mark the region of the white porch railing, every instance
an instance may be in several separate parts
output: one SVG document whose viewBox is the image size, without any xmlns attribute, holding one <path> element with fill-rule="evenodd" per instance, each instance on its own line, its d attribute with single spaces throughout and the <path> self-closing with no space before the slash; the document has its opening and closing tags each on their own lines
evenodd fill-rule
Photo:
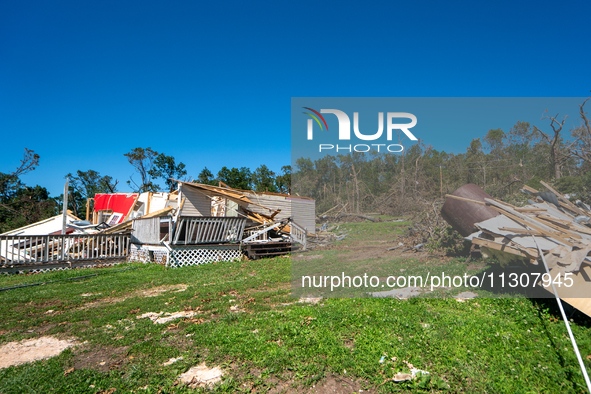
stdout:
<svg viewBox="0 0 591 394">
<path fill-rule="evenodd" d="M 68 235 L 38 235 L 0 236 L 0 266 L 24 264 L 69 262 L 102 259 L 126 259 L 128 252 L 130 235 L 74 234 Z"/>
<path fill-rule="evenodd" d="M 213 243 L 226 243 L 239 242 L 242 238 L 246 220 L 247 219 L 235 217 L 195 217 L 181 216 L 178 220 L 174 233 L 172 245 L 187 245 Z"/>
<path fill-rule="evenodd" d="M 307 231 L 302 227 L 296 223 L 292 221 L 290 224 L 291 232 L 291 236 L 293 240 L 294 241 L 301 244 L 303 246 L 303 250 L 307 248 Z"/>
</svg>

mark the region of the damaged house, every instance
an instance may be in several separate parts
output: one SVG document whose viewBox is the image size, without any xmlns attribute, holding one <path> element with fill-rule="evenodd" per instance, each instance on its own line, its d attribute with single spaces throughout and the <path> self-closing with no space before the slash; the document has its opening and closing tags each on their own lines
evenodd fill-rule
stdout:
<svg viewBox="0 0 591 394">
<path fill-rule="evenodd" d="M 255 258 L 291 253 L 292 248 L 306 248 L 308 234 L 315 233 L 315 201 L 309 198 L 273 193 L 233 189 L 222 184 L 215 186 L 177 181 L 178 189 L 170 193 L 158 192 L 98 194 L 87 202 L 86 221 L 67 214 L 67 234 L 62 234 L 63 215 L 0 235 L 0 266 L 5 272 L 12 271 L 57 269 L 98 264 L 110 264 L 127 260 L 134 261 L 155 262 L 175 267 L 236 259 L 244 256 Z"/>
<path fill-rule="evenodd" d="M 274 193 L 248 191 L 233 189 L 226 186 L 215 186 L 178 181 L 178 188 L 172 196 L 176 201 L 176 207 L 168 212 L 166 207 L 157 217 L 142 217 L 132 220 L 132 225 L 130 259 L 151 260 L 171 266 L 182 266 L 238 258 L 244 255 L 255 258 L 289 253 L 294 245 L 306 246 L 307 234 L 314 234 L 315 203 L 312 199 Z"/>
</svg>

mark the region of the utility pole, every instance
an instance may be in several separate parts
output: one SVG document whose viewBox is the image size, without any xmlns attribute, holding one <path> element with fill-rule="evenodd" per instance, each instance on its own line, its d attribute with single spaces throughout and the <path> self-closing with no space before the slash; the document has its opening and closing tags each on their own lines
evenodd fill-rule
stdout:
<svg viewBox="0 0 591 394">
<path fill-rule="evenodd" d="M 69 188 L 69 177 L 66 177 L 66 180 L 64 188 L 63 199 L 63 210 L 62 214 L 63 216 L 62 231 L 62 235 L 66 234 L 67 213 L 68 200 Z"/>
</svg>

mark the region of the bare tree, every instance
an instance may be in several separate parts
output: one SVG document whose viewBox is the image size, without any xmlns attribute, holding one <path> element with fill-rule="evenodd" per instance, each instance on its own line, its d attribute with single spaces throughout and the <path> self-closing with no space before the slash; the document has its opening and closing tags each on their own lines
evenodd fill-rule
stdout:
<svg viewBox="0 0 591 394">
<path fill-rule="evenodd" d="M 570 132 L 574 140 L 570 150 L 572 154 L 589 164 L 591 164 L 591 127 L 590 122 L 585 113 L 584 107 L 589 98 L 587 98 L 580 106 L 580 114 L 583 124 Z"/>
<path fill-rule="evenodd" d="M 535 126 L 533 126 L 535 132 L 539 133 L 550 146 L 550 159 L 554 172 L 555 179 L 560 179 L 561 175 L 561 170 L 562 164 L 568 160 L 569 156 L 561 152 L 560 145 L 560 134 L 563 128 L 567 118 L 565 115 L 561 121 L 557 121 L 558 114 L 555 116 L 545 116 L 541 119 L 550 119 L 550 125 L 553 131 L 553 136 L 545 133 Z"/>
</svg>

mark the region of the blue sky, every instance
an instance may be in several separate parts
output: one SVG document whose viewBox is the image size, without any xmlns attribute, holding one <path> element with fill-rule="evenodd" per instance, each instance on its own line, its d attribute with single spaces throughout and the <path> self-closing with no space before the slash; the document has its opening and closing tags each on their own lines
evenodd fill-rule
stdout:
<svg viewBox="0 0 591 394">
<path fill-rule="evenodd" d="M 39 168 L 22 178 L 28 184 L 46 186 L 53 196 L 61 193 L 65 173 L 91 169 L 118 179 L 121 191 L 127 191 L 126 181 L 134 171 L 122 155 L 136 147 L 150 147 L 184 162 L 193 178 L 206 166 L 215 173 L 223 166 L 255 168 L 264 163 L 276 171 L 290 162 L 290 97 L 584 97 L 591 96 L 589 2 L 555 3 L 498 2 L 483 4 L 475 2 L 231 2 L 79 1 L 25 2 L 7 1 L 0 3 L 0 128 L 3 138 L 0 172 L 10 172 L 17 166 L 26 146 L 42 156 Z M 430 145 L 448 151 L 463 152 L 472 138 L 480 137 L 488 130 L 474 130 L 472 135 L 457 135 L 452 146 L 446 137 L 431 136 Z"/>
</svg>

